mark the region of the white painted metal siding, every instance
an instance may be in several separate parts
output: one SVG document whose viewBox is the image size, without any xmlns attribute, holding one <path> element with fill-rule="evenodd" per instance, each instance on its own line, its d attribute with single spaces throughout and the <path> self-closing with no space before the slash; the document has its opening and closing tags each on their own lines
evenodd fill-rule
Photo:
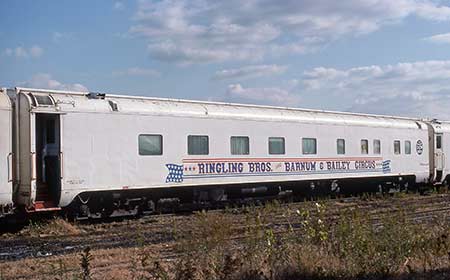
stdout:
<svg viewBox="0 0 450 280">
<path fill-rule="evenodd" d="M 449 174 L 450 176 L 450 123 L 448 122 L 435 122 L 431 124 L 433 128 L 435 133 L 441 133 L 442 135 L 442 149 L 443 153 L 442 158 L 442 163 L 444 167 L 443 169 L 443 173 L 442 180 L 444 180 Z M 432 153 L 433 157 L 437 157 L 435 153 Z M 435 141 L 433 141 L 433 144 L 436 145 Z M 433 159 L 436 161 L 436 158 Z"/>
<path fill-rule="evenodd" d="M 34 140 L 35 120 L 35 115 L 31 110 L 31 97 L 24 93 L 18 94 L 19 115 L 18 113 L 19 121 L 19 154 L 17 158 L 19 162 L 20 183 L 19 185 L 16 199 L 19 205 L 27 206 L 31 206 L 34 202 L 36 191 L 36 161 Z"/>
<path fill-rule="evenodd" d="M 0 206 L 10 204 L 12 203 L 12 145 L 12 135 L 11 137 L 12 129 L 12 113 L 11 104 L 9 99 L 5 92 L 0 90 Z"/>
<path fill-rule="evenodd" d="M 332 177 L 347 178 L 378 176 L 415 175 L 418 182 L 425 182 L 429 177 L 428 133 L 426 124 L 410 119 L 339 113 L 252 106 L 156 99 L 110 97 L 118 104 L 119 112 L 113 112 L 108 103 L 109 96 L 104 100 L 87 99 L 84 95 L 53 93 L 53 97 L 58 105 L 57 110 L 62 113 L 63 171 L 61 206 L 67 205 L 78 193 L 87 191 L 186 186 L 262 182 L 290 181 L 323 179 Z M 319 172 L 304 174 L 287 173 L 235 176 L 185 176 L 183 182 L 166 182 L 169 172 L 166 163 L 194 167 L 200 162 L 234 161 L 246 164 L 250 162 L 270 162 L 275 165 L 308 160 L 313 161 L 322 161 L 329 159 L 336 161 L 352 159 L 361 160 L 367 159 L 371 160 L 375 158 L 380 165 L 382 161 L 391 160 L 388 173 L 378 171 L 356 172 Z M 138 138 L 139 134 L 163 134 L 163 156 L 138 156 Z M 210 153 L 206 156 L 187 156 L 187 135 L 209 135 Z M 250 140 L 250 154 L 243 156 L 231 156 L 230 151 L 230 136 L 248 136 Z M 285 137 L 286 155 L 268 155 L 268 137 Z M 301 137 L 317 138 L 317 155 L 301 155 Z M 336 143 L 337 138 L 346 138 L 346 155 L 337 155 Z M 361 155 L 360 139 L 369 139 L 369 155 Z M 381 139 L 382 155 L 373 155 L 373 139 Z M 395 156 L 393 150 L 394 140 L 401 140 L 402 153 Z M 404 140 L 410 140 L 412 144 L 412 155 L 404 155 Z M 423 151 L 420 155 L 415 148 L 418 140 L 423 142 Z M 185 175 L 193 174 L 186 170 Z"/>
</svg>

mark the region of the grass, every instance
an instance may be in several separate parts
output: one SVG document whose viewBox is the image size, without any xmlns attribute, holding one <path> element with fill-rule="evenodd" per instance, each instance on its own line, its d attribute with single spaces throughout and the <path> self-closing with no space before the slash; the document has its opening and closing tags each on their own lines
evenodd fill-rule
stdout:
<svg viewBox="0 0 450 280">
<path fill-rule="evenodd" d="M 293 208 L 289 205 L 281 205 L 276 202 L 269 203 L 262 207 L 247 206 L 239 210 L 205 211 L 198 212 L 186 222 L 181 219 L 175 220 L 168 230 L 175 241 L 158 245 L 146 244 L 143 232 L 136 231 L 136 247 L 107 250 L 85 250 L 81 253 L 44 259 L 31 259 L 20 261 L 22 268 L 15 263 L 0 265 L 0 279 L 7 279 L 17 271 L 15 275 L 26 275 L 30 278 L 61 279 L 156 279 L 167 280 L 190 279 L 210 279 L 214 280 L 237 279 L 388 279 L 450 279 L 450 224 L 446 216 L 426 222 L 411 220 L 409 213 L 414 210 L 405 207 L 404 211 L 391 212 L 378 209 L 371 215 L 366 208 L 348 207 L 338 211 L 325 201 L 303 203 L 301 208 Z M 55 220 L 43 231 L 41 225 L 29 225 L 30 235 L 75 233 L 80 230 L 75 226 L 75 231 L 64 221 Z"/>
<path fill-rule="evenodd" d="M 37 237 L 60 236 L 74 235 L 73 236 L 83 233 L 83 232 L 77 225 L 59 217 L 56 217 L 49 220 L 36 221 L 30 220 L 28 225 L 20 231 L 20 235 L 26 236 Z"/>
<path fill-rule="evenodd" d="M 252 209 L 247 212 L 243 235 L 240 228 L 233 228 L 230 216 L 202 212 L 182 237 L 180 251 L 186 253 L 171 267 L 170 271 L 175 271 L 170 279 L 389 279 L 396 279 L 420 277 L 441 271 L 442 277 L 448 277 L 447 271 L 450 267 L 450 226 L 447 222 L 438 219 L 429 224 L 419 224 L 410 221 L 405 213 L 401 212 L 394 214 L 384 215 L 376 226 L 371 222 L 366 213 L 358 210 L 350 210 L 340 213 L 337 220 L 327 219 L 327 210 L 324 204 L 316 203 L 312 209 L 284 209 L 282 216 L 287 223 L 279 227 L 271 218 L 275 209 L 281 206 L 270 204 L 260 209 Z M 239 240 L 225 238 L 228 236 L 240 236 Z"/>
</svg>

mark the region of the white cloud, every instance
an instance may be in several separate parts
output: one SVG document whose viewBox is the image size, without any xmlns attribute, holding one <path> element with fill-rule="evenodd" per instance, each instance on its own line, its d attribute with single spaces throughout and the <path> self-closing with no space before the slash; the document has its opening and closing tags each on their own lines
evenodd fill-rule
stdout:
<svg viewBox="0 0 450 280">
<path fill-rule="evenodd" d="M 153 69 L 149 69 L 137 67 L 131 67 L 133 68 L 129 68 L 123 71 L 119 71 L 113 72 L 113 75 L 116 76 L 133 76 L 152 77 L 160 77 L 161 75 L 161 73 Z"/>
<path fill-rule="evenodd" d="M 54 43 L 58 43 L 69 40 L 74 39 L 74 34 L 72 33 L 62 32 L 58 32 L 56 31 L 52 33 L 52 40 Z"/>
<path fill-rule="evenodd" d="M 16 47 L 14 51 L 14 55 L 19 58 L 24 58 L 28 56 L 28 53 L 26 49 L 22 47 Z"/>
<path fill-rule="evenodd" d="M 41 57 L 44 51 L 41 47 L 37 45 L 33 45 L 32 47 L 28 48 L 28 49 L 22 46 L 19 46 L 13 49 L 9 48 L 5 49 L 3 53 L 4 55 L 9 56 L 13 56 L 17 58 L 26 58 L 30 57 L 35 58 Z"/>
<path fill-rule="evenodd" d="M 432 20 L 441 21 L 446 21 L 450 20 L 450 7 L 443 5 L 439 5 L 439 1 L 415 1 L 414 12 L 419 16 L 423 18 Z"/>
<path fill-rule="evenodd" d="M 276 56 L 297 53 L 306 53 L 316 51 L 330 42 L 343 36 L 356 36 L 372 32 L 384 26 L 397 23 L 409 16 L 413 16 L 436 21 L 450 20 L 450 8 L 435 0 L 359 0 L 337 1 L 319 0 L 315 1 L 305 0 L 285 0 L 281 5 L 278 1 L 256 0 L 242 2 L 237 0 L 220 1 L 208 0 L 164 0 L 160 1 L 140 0 L 134 19 L 136 23 L 129 30 L 130 34 L 142 36 L 148 40 L 148 51 L 154 59 L 183 64 L 196 63 L 207 63 L 236 60 L 259 61 L 269 56 Z"/>
<path fill-rule="evenodd" d="M 245 79 L 259 77 L 264 76 L 277 75 L 281 74 L 285 72 L 287 68 L 286 66 L 274 65 L 253 65 L 247 66 L 241 68 L 233 69 L 226 69 L 216 72 L 213 78 L 218 80 L 233 79 Z"/>
<path fill-rule="evenodd" d="M 446 106 L 450 105 L 450 61 L 421 61 L 423 62 L 403 63 L 381 66 L 377 65 L 358 67 L 343 70 L 331 68 L 318 67 L 304 73 L 299 85 L 304 95 L 315 96 L 324 96 L 326 101 L 336 103 L 339 109 L 363 112 L 420 117 L 432 116 L 450 119 L 450 113 Z M 325 106 L 330 104 L 321 103 Z"/>
<path fill-rule="evenodd" d="M 268 105 L 287 106 L 297 106 L 300 102 L 300 97 L 285 90 L 280 88 L 275 87 L 265 88 L 245 88 L 240 85 L 242 84 L 233 84 L 229 85 L 224 98 L 221 100 L 224 101 L 245 103 L 262 104 Z"/>
<path fill-rule="evenodd" d="M 37 46 L 33 46 L 29 49 L 29 53 L 31 56 L 36 58 L 42 56 L 43 52 L 43 49 L 41 47 Z"/>
<path fill-rule="evenodd" d="M 68 84 L 62 83 L 52 78 L 51 74 L 43 73 L 39 73 L 32 76 L 30 80 L 23 82 L 19 83 L 20 86 L 34 88 L 61 90 L 76 91 L 87 92 L 88 90 L 84 85 L 77 83 L 72 84 Z"/>
<path fill-rule="evenodd" d="M 439 34 L 428 37 L 423 40 L 429 41 L 434 43 L 438 43 L 449 44 L 450 42 L 450 33 L 446 33 L 442 34 Z"/>
<path fill-rule="evenodd" d="M 15 53 L 14 52 L 12 49 L 8 48 L 6 49 L 5 49 L 3 53 L 5 53 L 3 54 L 7 56 L 11 56 Z"/>
<path fill-rule="evenodd" d="M 116 10 L 123 10 L 125 8 L 125 4 L 124 6 L 123 2 L 120 2 L 118 1 L 114 3 L 113 8 Z"/>
</svg>

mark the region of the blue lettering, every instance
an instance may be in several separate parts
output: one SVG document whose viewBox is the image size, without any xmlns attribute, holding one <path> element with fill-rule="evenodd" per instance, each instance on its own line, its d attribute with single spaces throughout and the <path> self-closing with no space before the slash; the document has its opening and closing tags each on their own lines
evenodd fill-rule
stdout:
<svg viewBox="0 0 450 280">
<path fill-rule="evenodd" d="M 249 172 L 253 173 L 255 171 L 254 167 L 254 163 L 248 163 L 249 168 Z"/>
<path fill-rule="evenodd" d="M 205 165 L 202 163 L 200 163 L 198 164 L 199 174 L 204 174 L 205 172 Z"/>
<path fill-rule="evenodd" d="M 208 172 L 209 173 L 215 173 L 215 164 L 213 163 L 209 163 L 208 166 L 210 168 L 206 168 L 209 169 Z"/>
<path fill-rule="evenodd" d="M 289 172 L 290 170 L 290 163 L 288 162 L 283 163 L 285 164 L 285 171 Z"/>
<path fill-rule="evenodd" d="M 244 169 L 243 164 L 244 163 L 239 163 L 238 166 L 238 170 L 241 174 L 243 171 L 243 167 Z"/>
</svg>

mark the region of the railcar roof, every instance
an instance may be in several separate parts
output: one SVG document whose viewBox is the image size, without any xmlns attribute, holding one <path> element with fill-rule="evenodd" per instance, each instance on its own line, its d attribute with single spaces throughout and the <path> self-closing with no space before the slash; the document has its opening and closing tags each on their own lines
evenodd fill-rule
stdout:
<svg viewBox="0 0 450 280">
<path fill-rule="evenodd" d="M 431 121 L 431 123 L 432 127 L 433 126 L 435 131 L 438 133 L 442 133 L 446 132 L 446 133 L 450 132 L 450 121 L 440 121 L 435 120 Z"/>
<path fill-rule="evenodd" d="M 0 89 L 0 109 L 11 109 L 10 100 L 7 94 L 6 93 L 6 89 Z"/>
<path fill-rule="evenodd" d="M 180 115 L 188 117 L 199 117 L 245 119 L 267 121 L 282 121 L 327 124 L 341 124 L 367 126 L 390 127 L 418 129 L 426 129 L 426 125 L 418 119 L 403 117 L 343 112 L 282 107 L 243 104 L 207 101 L 198 101 L 178 99 L 132 96 L 112 94 L 105 94 L 105 97 L 97 99 L 88 97 L 89 92 L 58 91 L 56 90 L 21 88 L 16 88 L 17 92 L 21 91 L 36 94 L 48 94 L 52 95 L 61 111 L 68 111 L 104 112 L 131 114 L 174 115 Z M 112 112 L 109 101 L 115 102 L 118 107 L 118 112 Z"/>
</svg>

